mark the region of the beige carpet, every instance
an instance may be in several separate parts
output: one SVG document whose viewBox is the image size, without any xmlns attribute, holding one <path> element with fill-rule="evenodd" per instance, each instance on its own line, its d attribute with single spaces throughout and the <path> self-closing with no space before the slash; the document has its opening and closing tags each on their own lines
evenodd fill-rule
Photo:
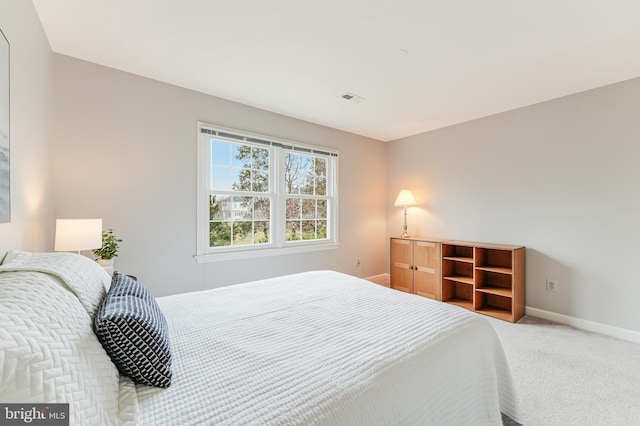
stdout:
<svg viewBox="0 0 640 426">
<path fill-rule="evenodd" d="M 511 367 L 520 403 L 521 416 L 519 420 L 524 426 L 581 425 L 640 425 L 640 345 L 527 316 L 517 324 L 513 324 L 489 318 L 501 339 Z"/>
</svg>

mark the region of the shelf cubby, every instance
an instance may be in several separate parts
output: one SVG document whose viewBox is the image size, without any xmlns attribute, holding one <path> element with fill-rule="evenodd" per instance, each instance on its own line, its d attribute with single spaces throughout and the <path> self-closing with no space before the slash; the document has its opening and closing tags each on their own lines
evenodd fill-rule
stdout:
<svg viewBox="0 0 640 426">
<path fill-rule="evenodd" d="M 512 273 L 508 274 L 480 268 L 476 268 L 476 277 L 475 282 L 476 290 L 485 292 L 498 294 L 511 297 L 512 293 Z"/>
<path fill-rule="evenodd" d="M 501 295 L 482 292 L 476 292 L 475 305 L 475 310 L 481 313 L 510 321 L 512 320 L 512 297 L 510 296 L 506 297 Z"/>
<path fill-rule="evenodd" d="M 476 267 L 496 268 L 497 269 L 511 271 L 513 266 L 511 250 L 507 250 L 494 248 L 476 247 L 475 252 Z"/>
<path fill-rule="evenodd" d="M 447 278 L 443 278 L 442 285 L 442 301 L 460 306 L 469 309 L 473 309 L 473 282 L 468 282 L 460 281 L 456 279 Z"/>
<path fill-rule="evenodd" d="M 474 260 L 473 257 L 474 255 L 472 246 L 468 246 L 448 244 L 443 244 L 442 249 L 443 259 L 473 264 Z"/>
</svg>

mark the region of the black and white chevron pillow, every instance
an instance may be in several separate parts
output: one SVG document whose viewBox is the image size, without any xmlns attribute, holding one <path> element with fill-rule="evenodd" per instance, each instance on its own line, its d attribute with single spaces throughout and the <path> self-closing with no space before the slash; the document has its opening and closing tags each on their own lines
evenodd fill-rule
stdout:
<svg viewBox="0 0 640 426">
<path fill-rule="evenodd" d="M 168 328 L 166 320 L 155 300 L 143 286 L 129 277 L 118 272 L 114 272 L 111 286 L 95 317 L 94 331 L 105 350 L 121 373 L 131 378 L 134 382 L 162 388 L 170 387 L 172 377 L 171 366 L 171 354 L 168 339 Z"/>
</svg>

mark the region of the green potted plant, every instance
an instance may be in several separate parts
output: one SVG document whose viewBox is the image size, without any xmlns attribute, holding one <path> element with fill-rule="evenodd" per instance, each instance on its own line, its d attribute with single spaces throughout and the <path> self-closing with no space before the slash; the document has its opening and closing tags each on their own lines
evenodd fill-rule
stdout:
<svg viewBox="0 0 640 426">
<path fill-rule="evenodd" d="M 113 229 L 109 229 L 102 232 L 102 247 L 92 250 L 92 251 L 96 257 L 96 261 L 112 276 L 114 269 L 113 265 L 114 263 L 114 258 L 118 256 L 119 245 L 123 240 L 114 235 Z"/>
</svg>

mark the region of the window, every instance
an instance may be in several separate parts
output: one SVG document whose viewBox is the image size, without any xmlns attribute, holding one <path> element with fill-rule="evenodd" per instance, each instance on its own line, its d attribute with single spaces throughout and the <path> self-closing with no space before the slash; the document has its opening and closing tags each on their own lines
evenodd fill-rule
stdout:
<svg viewBox="0 0 640 426">
<path fill-rule="evenodd" d="M 271 168 L 270 161 L 271 157 L 269 149 L 240 143 L 233 143 L 210 137 L 211 163 L 210 191 L 208 195 L 209 213 L 209 247 L 222 247 L 265 244 L 271 243 L 270 213 L 273 197 L 270 180 Z"/>
<path fill-rule="evenodd" d="M 284 156 L 285 171 L 284 176 L 286 203 L 286 241 L 327 239 L 327 208 L 329 201 L 327 194 L 327 159 L 317 156 L 298 154 L 294 152 L 286 152 Z"/>
<path fill-rule="evenodd" d="M 323 148 L 307 146 L 288 141 L 221 128 L 199 123 L 198 155 L 199 159 L 198 218 L 198 261 L 212 260 L 210 254 L 232 254 L 244 256 L 248 253 L 275 254 L 283 250 L 301 250 L 334 248 L 337 241 L 337 152 Z"/>
</svg>

